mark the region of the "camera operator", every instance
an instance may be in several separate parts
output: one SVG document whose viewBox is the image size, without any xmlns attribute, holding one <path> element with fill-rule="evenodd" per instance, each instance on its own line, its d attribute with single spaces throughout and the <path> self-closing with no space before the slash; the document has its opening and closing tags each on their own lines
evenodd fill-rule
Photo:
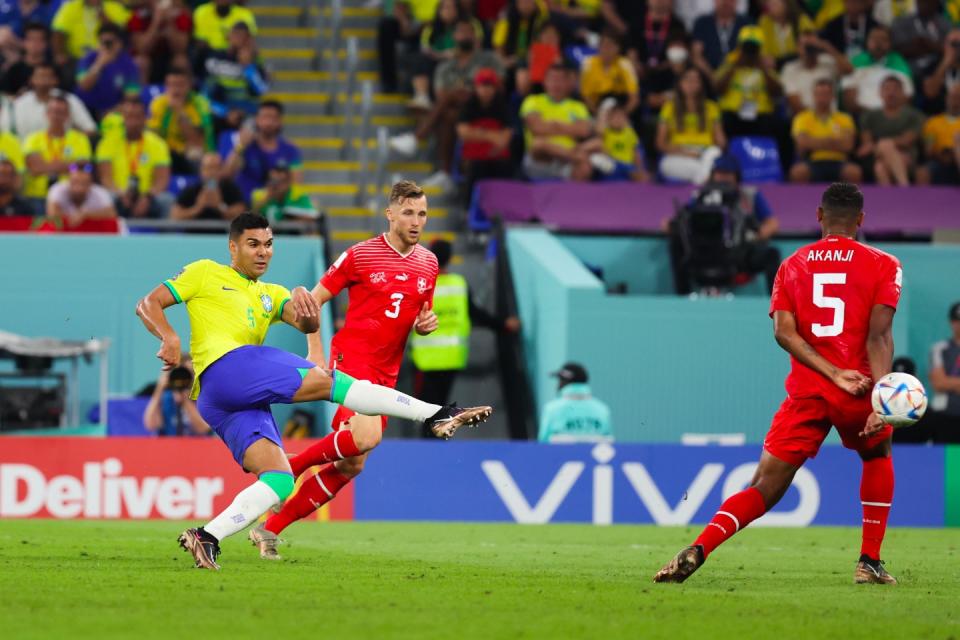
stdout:
<svg viewBox="0 0 960 640">
<path fill-rule="evenodd" d="M 160 436 L 206 436 L 212 431 L 200 415 L 194 401 L 190 397 L 194 376 L 191 361 L 185 358 L 179 366 L 167 371 L 161 371 L 143 417 L 144 427 Z"/>
<path fill-rule="evenodd" d="M 781 259 L 779 250 L 768 243 L 780 226 L 763 194 L 753 187 L 740 185 L 740 169 L 737 160 L 731 156 L 721 156 L 715 161 L 707 184 L 695 193 L 692 200 L 669 224 L 668 229 L 671 263 L 677 294 L 684 295 L 691 293 L 690 255 L 686 255 L 687 234 L 691 232 L 686 223 L 691 216 L 696 216 L 698 207 L 725 210 L 725 246 L 718 247 L 720 259 L 727 262 L 735 273 L 734 275 L 764 273 L 766 277 L 767 292 L 771 291 Z M 733 286 L 739 279 L 732 276 L 726 285 Z"/>
</svg>

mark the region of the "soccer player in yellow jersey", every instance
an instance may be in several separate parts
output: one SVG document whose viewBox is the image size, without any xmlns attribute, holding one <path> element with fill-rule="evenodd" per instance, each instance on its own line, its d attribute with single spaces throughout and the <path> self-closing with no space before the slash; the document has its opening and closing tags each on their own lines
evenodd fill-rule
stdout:
<svg viewBox="0 0 960 640">
<path fill-rule="evenodd" d="M 165 317 L 165 308 L 185 302 L 191 326 L 190 348 L 196 371 L 191 395 L 202 417 L 229 447 L 235 460 L 248 472 L 258 475 L 258 480 L 238 494 L 229 507 L 204 526 L 185 530 L 179 538 L 180 545 L 194 556 L 197 567 L 218 570 L 219 541 L 246 528 L 273 505 L 286 499 L 294 489 L 294 479 L 269 405 L 273 404 L 330 400 L 363 415 L 388 415 L 418 421 L 449 431 L 460 426 L 484 421 L 493 412 L 488 406 L 465 409 L 428 404 L 389 388 L 354 379 L 342 372 L 325 370 L 298 356 L 262 344 L 271 324 L 282 321 L 308 334 L 319 330 L 319 304 L 303 286 L 292 290 L 261 281 L 273 254 L 273 236 L 266 218 L 245 212 L 232 221 L 229 236 L 230 265 L 223 265 L 207 259 L 188 264 L 179 274 L 157 286 L 137 304 L 137 313 L 148 330 L 162 342 L 157 355 L 168 369 L 180 363 L 181 341 Z M 359 450 L 372 448 L 359 436 L 353 440 Z"/>
</svg>

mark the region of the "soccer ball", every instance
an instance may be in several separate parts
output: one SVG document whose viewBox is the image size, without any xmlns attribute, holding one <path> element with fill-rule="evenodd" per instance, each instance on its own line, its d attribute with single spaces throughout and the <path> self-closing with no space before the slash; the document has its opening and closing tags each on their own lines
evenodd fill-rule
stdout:
<svg viewBox="0 0 960 640">
<path fill-rule="evenodd" d="M 919 420 L 925 413 L 927 406 L 927 395 L 921 382 L 915 377 L 906 373 L 895 372 L 886 375 L 875 384 L 872 393 L 872 405 L 875 412 L 887 423 L 896 428 L 910 426 Z"/>
</svg>

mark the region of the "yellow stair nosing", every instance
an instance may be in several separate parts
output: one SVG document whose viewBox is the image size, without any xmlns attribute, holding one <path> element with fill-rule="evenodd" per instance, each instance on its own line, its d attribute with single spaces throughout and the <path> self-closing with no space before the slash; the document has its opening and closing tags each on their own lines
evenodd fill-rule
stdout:
<svg viewBox="0 0 960 640">
<path fill-rule="evenodd" d="M 345 116 L 337 115 L 333 116 L 329 115 L 305 114 L 291 114 L 284 117 L 285 124 L 309 125 L 345 125 Z M 372 116 L 371 123 L 374 126 L 389 126 L 411 128 L 415 125 L 415 118 L 408 116 Z M 356 126 L 362 124 L 362 117 L 358 116 L 354 116 L 353 122 Z"/>
<path fill-rule="evenodd" d="M 288 70 L 280 70 L 272 73 L 272 78 L 276 80 L 285 81 L 305 82 L 316 81 L 327 81 L 331 79 L 331 73 L 328 71 L 310 71 Z M 376 81 L 378 78 L 378 72 L 374 71 L 359 71 L 356 75 L 358 81 Z M 337 74 L 339 81 L 344 81 L 348 78 L 346 72 L 340 72 Z"/>
<path fill-rule="evenodd" d="M 301 15 L 301 9 L 296 6 L 255 6 L 249 8 L 255 16 L 288 17 L 297 17 Z M 380 17 L 382 14 L 381 10 L 376 8 L 356 7 L 345 7 L 342 11 L 343 17 Z M 309 11 L 310 15 L 314 16 L 319 13 L 318 8 L 312 6 Z M 327 7 L 323 12 L 324 15 L 330 15 L 331 10 Z"/>
<path fill-rule="evenodd" d="M 315 27 L 262 27 L 258 29 L 258 36 L 275 37 L 305 37 L 314 38 L 318 35 Z M 361 39 L 370 39 L 376 37 L 376 30 L 367 28 L 343 28 L 340 35 L 344 38 L 355 37 Z M 325 27 L 322 32 L 325 37 L 331 37 L 331 29 Z"/>
<path fill-rule="evenodd" d="M 300 137 L 294 136 L 289 139 L 296 145 L 307 148 L 341 148 L 344 143 L 342 138 L 330 137 Z M 377 139 L 371 138 L 367 140 L 367 148 L 376 148 L 377 144 Z M 427 144 L 426 141 L 418 141 L 418 148 L 425 148 Z M 360 140 L 353 139 L 353 147 L 358 148 L 360 145 Z"/>
<path fill-rule="evenodd" d="M 308 161 L 303 163 L 302 168 L 305 170 L 322 171 L 326 170 L 335 171 L 360 171 L 360 163 L 357 161 L 337 161 Z M 431 171 L 433 167 L 431 163 L 425 162 L 391 162 L 387 164 L 388 170 L 396 172 L 427 172 Z M 375 166 L 375 162 L 368 162 L 368 168 L 372 170 Z"/>
<path fill-rule="evenodd" d="M 303 191 L 310 194 L 331 195 L 356 195 L 359 188 L 356 184 L 304 184 Z M 429 196 L 441 195 L 442 191 L 439 187 L 433 186 L 427 186 L 422 189 Z M 367 190 L 369 195 L 375 195 L 377 190 L 374 185 L 368 185 Z M 385 185 L 381 190 L 382 194 L 389 194 L 390 187 Z"/>
<path fill-rule="evenodd" d="M 330 94 L 325 92 L 271 92 L 263 97 L 264 100 L 271 99 L 283 102 L 302 103 L 319 103 L 324 104 L 330 101 Z M 404 103 L 409 100 L 409 97 L 402 94 L 382 94 L 378 93 L 373 95 L 373 102 L 376 104 L 395 104 Z M 341 103 L 348 101 L 346 94 L 337 94 L 337 101 Z M 362 102 L 362 96 L 358 94 L 353 96 L 352 103 L 356 104 Z"/>
</svg>

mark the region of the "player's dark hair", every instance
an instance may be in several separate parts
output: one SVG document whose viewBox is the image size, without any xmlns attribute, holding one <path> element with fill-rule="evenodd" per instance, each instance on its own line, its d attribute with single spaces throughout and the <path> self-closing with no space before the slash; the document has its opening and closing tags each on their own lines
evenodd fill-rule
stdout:
<svg viewBox="0 0 960 640">
<path fill-rule="evenodd" d="M 402 180 L 393 185 L 390 193 L 389 204 L 396 204 L 406 199 L 412 198 L 416 199 L 425 195 L 424 191 L 418 184 L 411 180 Z"/>
<path fill-rule="evenodd" d="M 246 212 L 233 219 L 230 225 L 229 236 L 231 240 L 235 240 L 241 236 L 247 229 L 266 229 L 270 227 L 268 219 L 262 215 Z"/>
<path fill-rule="evenodd" d="M 839 182 L 831 184 L 824 192 L 821 201 L 821 207 L 826 217 L 836 219 L 854 220 L 863 211 L 864 196 L 856 184 Z"/>
</svg>

